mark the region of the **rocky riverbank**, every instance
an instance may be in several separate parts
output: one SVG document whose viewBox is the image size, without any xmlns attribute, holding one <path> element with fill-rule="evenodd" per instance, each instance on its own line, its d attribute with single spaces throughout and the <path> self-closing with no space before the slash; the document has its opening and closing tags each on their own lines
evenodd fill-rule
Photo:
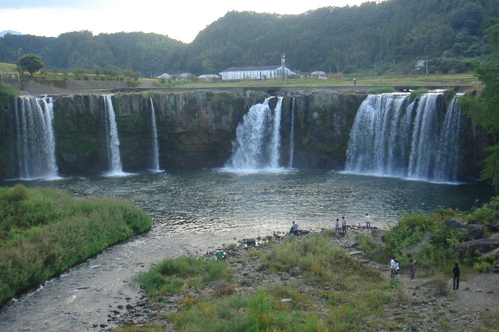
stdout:
<svg viewBox="0 0 499 332">
<path fill-rule="evenodd" d="M 381 319 L 382 323 L 376 331 L 394 330 L 399 331 L 488 331 L 492 327 L 486 325 L 495 319 L 496 323 L 499 316 L 499 274 L 483 274 L 475 276 L 462 277 L 460 291 L 449 291 L 448 295 L 436 295 L 433 279 L 422 271 L 417 271 L 415 281 L 410 281 L 407 273 L 402 272 L 398 290 L 392 294 L 393 301 L 383 309 L 383 318 L 373 315 L 372 319 Z M 267 285 L 279 283 L 293 285 L 299 293 L 309 294 L 314 292 L 315 285 L 303 282 L 299 269 L 291 274 L 282 272 L 268 274 L 262 269 L 260 257 L 255 251 L 267 251 L 271 249 L 267 244 L 268 240 L 280 242 L 287 234 L 275 234 L 266 238 L 240 240 L 237 245 L 230 244 L 204 254 L 205 259 L 215 259 L 216 254 L 221 251 L 225 252 L 228 265 L 234 272 L 234 285 L 238 285 L 234 291 L 239 294 L 250 294 Z M 167 321 L 168 314 L 180 312 L 186 297 L 194 299 L 215 297 L 226 285 L 220 282 L 208 283 L 203 290 L 192 290 L 159 298 L 158 302 L 149 301 L 145 292 L 141 292 L 141 299 L 133 304 L 110 306 L 108 323 L 94 324 L 95 330 L 108 331 L 113 330 L 108 326 L 125 325 L 144 326 L 150 324 L 161 326 L 164 331 L 174 331 L 173 325 Z M 357 233 L 378 237 L 382 231 L 362 228 L 350 228 L 346 235 L 338 234 L 330 236 L 330 243 L 346 250 L 352 258 L 358 260 L 380 274 L 385 280 L 390 281 L 389 264 L 381 264 L 365 258 L 355 239 Z M 324 299 L 314 297 L 314 303 L 320 312 L 326 312 L 327 304 Z M 300 237 L 308 236 L 314 232 L 305 232 Z M 281 299 L 287 301 L 292 299 Z"/>
</svg>

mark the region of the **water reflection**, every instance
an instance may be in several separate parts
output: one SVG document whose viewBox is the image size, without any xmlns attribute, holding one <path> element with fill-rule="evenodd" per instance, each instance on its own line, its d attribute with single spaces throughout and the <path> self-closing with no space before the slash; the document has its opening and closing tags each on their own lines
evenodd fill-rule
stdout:
<svg viewBox="0 0 499 332">
<path fill-rule="evenodd" d="M 485 202 L 493 195 L 492 191 L 477 185 L 453 185 L 411 181 L 402 179 L 365 176 L 317 170 L 290 170 L 274 173 L 239 174 L 218 170 L 200 170 L 163 173 L 144 173 L 122 177 L 78 177 L 54 181 L 37 181 L 25 182 L 26 186 L 46 186 L 59 188 L 72 193 L 79 197 L 115 197 L 133 202 L 158 219 L 168 232 L 186 232 L 232 228 L 240 229 L 243 233 L 256 230 L 264 236 L 276 231 L 286 231 L 293 220 L 303 228 L 313 229 L 332 226 L 333 220 L 345 216 L 348 222 L 362 222 L 366 212 L 373 217 L 375 226 L 388 227 L 396 222 L 400 213 L 418 210 L 429 212 L 439 207 L 470 210 L 477 200 L 481 203 Z M 6 184 L 13 185 L 14 181 Z"/>
</svg>

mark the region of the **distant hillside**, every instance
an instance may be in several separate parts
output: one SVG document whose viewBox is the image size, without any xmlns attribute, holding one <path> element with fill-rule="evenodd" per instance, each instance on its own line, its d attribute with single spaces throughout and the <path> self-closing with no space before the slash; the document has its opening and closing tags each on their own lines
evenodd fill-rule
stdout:
<svg viewBox="0 0 499 332">
<path fill-rule="evenodd" d="M 0 62 L 16 63 L 18 48 L 22 49 L 23 54 L 34 53 L 41 56 L 46 68 L 71 71 L 78 68 L 93 72 L 100 72 L 104 69 L 132 70 L 141 73 L 142 77 L 155 77 L 163 73 L 189 72 L 196 75 L 219 72 L 231 67 L 279 64 L 282 53 L 286 53 L 286 66 L 296 72 L 310 72 L 318 70 L 330 73 L 414 74 L 416 64 L 421 60 L 428 61 L 429 73 L 456 73 L 472 71 L 472 62 L 482 63 L 490 58 L 492 53 L 484 33 L 499 16 L 499 0 L 386 0 L 381 2 L 371 1 L 358 6 L 336 7 L 325 7 L 298 15 L 286 15 L 233 11 L 209 25 L 189 45 L 162 35 L 142 32 L 101 34 L 95 36 L 89 31 L 67 32 L 56 38 L 8 34 L 0 39 Z"/>
<path fill-rule="evenodd" d="M 5 30 L 0 32 L 0 37 L 2 37 L 7 34 L 18 35 L 22 35 L 22 33 L 16 31 L 10 30 Z"/>
</svg>

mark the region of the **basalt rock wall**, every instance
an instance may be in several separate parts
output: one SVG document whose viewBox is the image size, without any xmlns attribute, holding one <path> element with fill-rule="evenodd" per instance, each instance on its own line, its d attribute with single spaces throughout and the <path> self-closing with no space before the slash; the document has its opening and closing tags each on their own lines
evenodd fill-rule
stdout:
<svg viewBox="0 0 499 332">
<path fill-rule="evenodd" d="M 151 107 L 154 105 L 159 149 L 160 168 L 167 170 L 223 166 L 230 157 L 237 127 L 252 105 L 263 102 L 269 96 L 283 96 L 281 131 L 281 165 L 288 166 L 290 158 L 290 141 L 294 143 L 293 168 L 322 168 L 341 169 L 344 165 L 349 133 L 359 106 L 366 96 L 365 92 L 343 92 L 328 90 L 301 91 L 297 90 L 247 91 L 234 89 L 221 91 L 206 90 L 167 92 L 143 92 L 115 93 L 112 97 L 120 143 L 120 151 L 124 172 L 149 170 L 153 154 L 152 145 L 152 124 Z M 57 95 L 53 97 L 54 117 L 53 124 L 56 142 L 56 157 L 59 173 L 64 175 L 94 173 L 108 170 L 108 164 L 105 109 L 102 96 L 97 94 L 76 94 L 72 95 Z M 3 147 L 2 156 L 9 156 L 9 161 L 0 163 L 0 178 L 16 178 L 15 136 L 14 105 L 4 116 L 2 124 L 11 128 L 1 131 L 12 144 Z M 270 105 L 273 110 L 277 99 L 271 99 Z M 289 136 L 294 125 L 294 137 Z"/>
</svg>

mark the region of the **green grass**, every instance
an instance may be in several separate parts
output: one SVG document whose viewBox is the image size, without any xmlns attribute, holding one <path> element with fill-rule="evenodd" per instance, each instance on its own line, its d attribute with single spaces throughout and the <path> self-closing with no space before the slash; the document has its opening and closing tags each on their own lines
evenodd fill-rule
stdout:
<svg viewBox="0 0 499 332">
<path fill-rule="evenodd" d="M 196 289 L 203 288 L 206 282 L 216 280 L 223 278 L 229 279 L 229 274 L 225 262 L 219 261 L 207 261 L 193 257 L 180 257 L 166 260 L 154 265 L 148 272 L 137 275 L 134 280 L 137 282 L 145 285 L 148 292 L 154 296 L 160 296 L 179 292 L 190 287 Z"/>
<path fill-rule="evenodd" d="M 19 292 L 40 283 L 104 249 L 109 246 L 150 228 L 151 220 L 147 214 L 133 204 L 115 199 L 77 199 L 59 190 L 39 188 L 28 189 L 20 184 L 10 188 L 0 188 L 0 281 L 0 303 Z"/>
<path fill-rule="evenodd" d="M 291 237 L 282 243 L 272 244 L 264 254 L 248 256 L 260 256 L 262 273 L 288 272 L 292 274 L 298 273 L 304 277 L 288 284 L 274 283 L 259 287 L 249 292 L 227 287 L 229 271 L 209 273 L 205 271 L 216 270 L 227 263 L 214 260 L 205 260 L 188 257 L 167 260 L 156 265 L 147 272 L 138 276 L 135 281 L 141 282 L 153 297 L 177 292 L 183 296 L 181 302 L 182 310 L 174 314 L 168 314 L 167 320 L 174 323 L 176 331 L 231 331 L 350 331 L 384 324 L 379 320 L 373 320 L 371 315 L 381 315 L 383 307 L 391 301 L 391 293 L 387 283 L 376 273 L 354 260 L 343 250 L 328 243 L 331 234 L 322 234 L 309 237 L 298 238 Z M 215 280 L 207 275 L 224 280 L 222 284 L 231 292 L 215 292 L 215 296 L 194 298 L 192 291 L 209 280 Z M 129 326 L 118 329 L 118 331 L 142 331 L 140 327 L 133 329 Z M 307 292 L 295 282 L 305 285 L 314 285 Z M 168 286 L 173 279 L 178 281 L 173 287 Z M 194 280 L 199 280 L 194 288 L 190 283 Z M 151 326 L 152 331 L 160 331 Z M 249 284 L 240 284 L 243 288 Z M 330 290 L 325 290 L 325 286 L 329 286 Z"/>
<path fill-rule="evenodd" d="M 0 73 L 1 71 L 3 75 L 17 74 L 17 66 L 16 64 L 4 63 L 0 62 Z"/>
</svg>

